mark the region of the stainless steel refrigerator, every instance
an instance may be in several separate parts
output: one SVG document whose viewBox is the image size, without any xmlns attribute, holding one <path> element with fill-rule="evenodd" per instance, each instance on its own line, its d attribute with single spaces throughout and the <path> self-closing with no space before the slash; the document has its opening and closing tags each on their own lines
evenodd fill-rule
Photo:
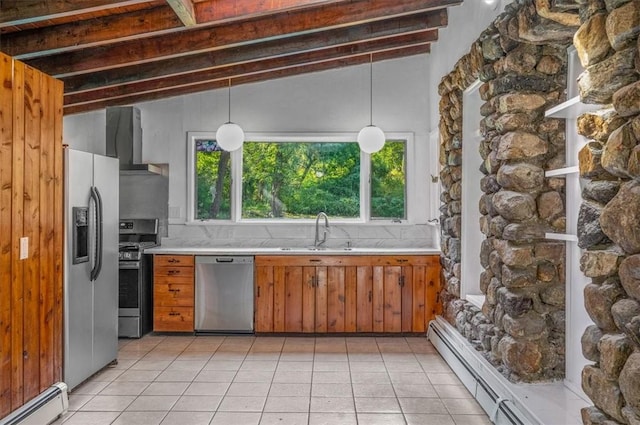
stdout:
<svg viewBox="0 0 640 425">
<path fill-rule="evenodd" d="M 68 149 L 64 150 L 65 168 L 65 227 L 64 310 L 64 382 L 72 389 L 117 358 L 118 340 L 117 334 L 118 318 L 118 235 L 119 159 Z"/>
</svg>

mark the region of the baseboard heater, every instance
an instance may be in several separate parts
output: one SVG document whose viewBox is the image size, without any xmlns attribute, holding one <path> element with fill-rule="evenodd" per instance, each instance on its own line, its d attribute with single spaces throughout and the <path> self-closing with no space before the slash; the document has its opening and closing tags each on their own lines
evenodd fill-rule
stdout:
<svg viewBox="0 0 640 425">
<path fill-rule="evenodd" d="M 507 391 L 486 373 L 491 366 L 482 364 L 482 360 L 468 361 L 478 356 L 473 347 L 447 322 L 439 317 L 429 323 L 428 338 L 443 358 L 485 411 L 494 424 L 505 425 L 539 425 L 539 422 L 527 415 L 518 405 Z"/>
<path fill-rule="evenodd" d="M 49 424 L 55 420 L 68 409 L 68 388 L 65 383 L 60 382 L 53 385 L 39 395 L 22 406 L 4 418 L 0 420 L 0 425 L 44 425 Z"/>
</svg>

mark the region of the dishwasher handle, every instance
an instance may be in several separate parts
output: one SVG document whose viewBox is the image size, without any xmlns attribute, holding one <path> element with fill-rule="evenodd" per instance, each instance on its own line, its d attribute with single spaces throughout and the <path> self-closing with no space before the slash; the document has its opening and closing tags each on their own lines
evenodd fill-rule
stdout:
<svg viewBox="0 0 640 425">
<path fill-rule="evenodd" d="M 224 265 L 249 264 L 253 264 L 254 260 L 254 256 L 231 256 L 233 255 L 225 256 L 200 255 L 195 257 L 195 261 L 196 265 L 201 264 L 215 264 Z"/>
</svg>

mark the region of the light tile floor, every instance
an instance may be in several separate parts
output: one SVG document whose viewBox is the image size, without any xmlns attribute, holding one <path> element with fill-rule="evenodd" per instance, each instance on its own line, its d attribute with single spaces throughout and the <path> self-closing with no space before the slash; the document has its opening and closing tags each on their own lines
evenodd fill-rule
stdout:
<svg viewBox="0 0 640 425">
<path fill-rule="evenodd" d="M 78 425 L 346 425 L 352 424 L 371 425 L 483 425 L 491 423 L 480 407 L 425 338 L 415 337 L 275 337 L 233 336 L 161 336 L 149 335 L 137 340 L 120 340 L 118 363 L 103 370 L 71 393 L 69 412 L 53 424 Z"/>
</svg>

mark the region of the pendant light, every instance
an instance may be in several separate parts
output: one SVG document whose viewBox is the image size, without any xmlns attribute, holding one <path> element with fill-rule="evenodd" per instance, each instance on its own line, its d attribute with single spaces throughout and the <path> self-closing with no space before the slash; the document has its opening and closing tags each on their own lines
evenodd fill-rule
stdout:
<svg viewBox="0 0 640 425">
<path fill-rule="evenodd" d="M 357 137 L 357 141 L 361 150 L 366 153 L 374 153 L 382 149 L 386 139 L 383 131 L 372 123 L 373 95 L 373 67 L 372 54 L 370 54 L 370 125 L 367 126 L 361 129 Z"/>
<path fill-rule="evenodd" d="M 216 133 L 216 140 L 219 147 L 226 151 L 234 151 L 240 148 L 244 142 L 245 134 L 241 127 L 237 124 L 231 122 L 231 80 L 229 77 L 228 84 L 228 113 L 229 121 L 219 127 Z"/>
</svg>

